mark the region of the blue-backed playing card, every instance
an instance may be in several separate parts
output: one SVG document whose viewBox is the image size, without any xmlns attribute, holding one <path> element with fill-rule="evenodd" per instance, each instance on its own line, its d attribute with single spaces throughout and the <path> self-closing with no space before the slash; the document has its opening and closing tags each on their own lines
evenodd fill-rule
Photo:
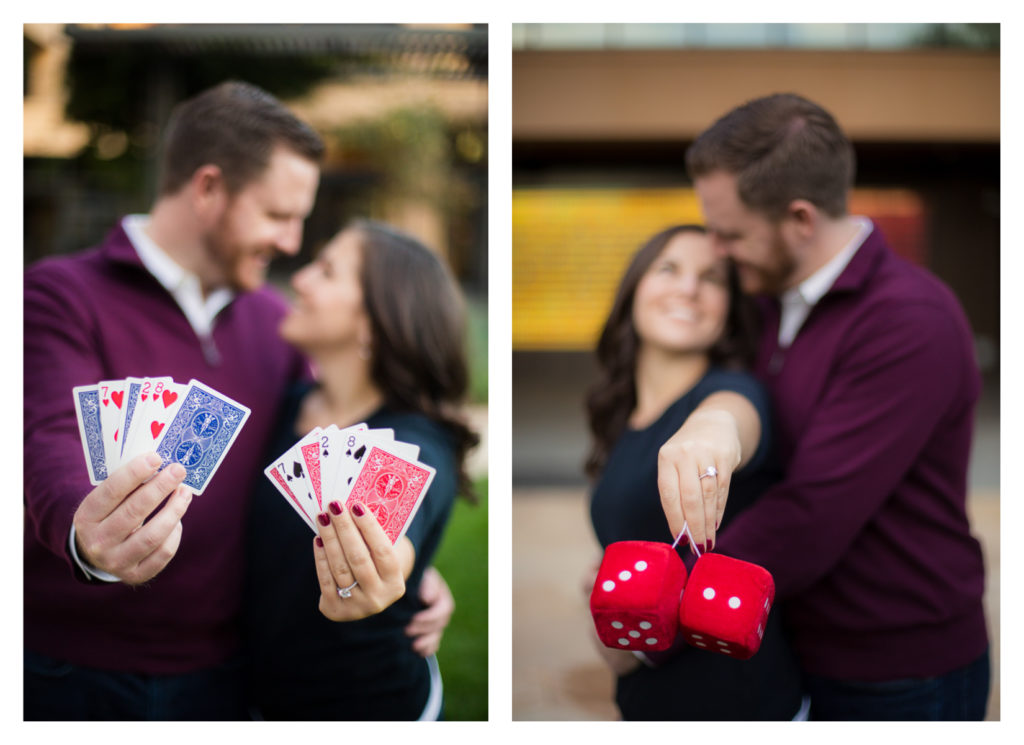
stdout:
<svg viewBox="0 0 1024 745">
<path fill-rule="evenodd" d="M 183 483 L 197 494 L 201 494 L 224 458 L 251 412 L 248 408 L 195 380 L 191 380 L 183 401 L 175 416 L 167 426 L 160 440 L 156 445 L 156 452 L 163 460 L 165 466 L 175 462 L 179 463 L 187 470 Z"/>
<path fill-rule="evenodd" d="M 101 421 L 101 410 L 99 388 L 98 384 L 74 387 L 73 395 L 82 444 L 90 480 L 94 486 L 107 479 L 108 474 Z"/>
</svg>

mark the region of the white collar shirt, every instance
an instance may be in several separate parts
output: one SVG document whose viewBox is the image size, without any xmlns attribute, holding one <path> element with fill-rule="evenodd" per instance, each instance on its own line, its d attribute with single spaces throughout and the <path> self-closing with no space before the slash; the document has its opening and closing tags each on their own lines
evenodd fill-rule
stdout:
<svg viewBox="0 0 1024 745">
<path fill-rule="evenodd" d="M 204 299 L 199 278 L 186 270 L 173 260 L 144 230 L 150 219 L 145 215 L 128 215 L 122 222 L 122 226 L 144 266 L 174 298 L 199 338 L 205 342 L 211 338 L 215 318 L 234 298 L 234 292 L 227 288 L 217 288 Z"/>
<path fill-rule="evenodd" d="M 826 264 L 794 288 L 789 289 L 780 296 L 781 313 L 778 336 L 779 348 L 788 348 L 792 343 L 811 310 L 831 288 L 874 227 L 870 219 L 863 217 L 855 217 L 859 227 L 856 233 L 842 250 Z"/>
</svg>

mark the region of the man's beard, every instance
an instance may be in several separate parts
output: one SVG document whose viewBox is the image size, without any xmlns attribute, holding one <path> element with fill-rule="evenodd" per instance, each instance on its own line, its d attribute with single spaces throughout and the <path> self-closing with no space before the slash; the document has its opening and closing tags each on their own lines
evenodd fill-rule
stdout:
<svg viewBox="0 0 1024 745">
<path fill-rule="evenodd" d="M 211 268 L 211 278 L 216 277 L 217 287 L 225 287 L 237 292 L 253 288 L 244 286 L 240 274 L 240 265 L 247 254 L 243 249 L 232 240 L 232 232 L 230 227 L 227 223 L 227 213 L 213 229 L 204 236 L 204 247 L 206 258 Z"/>
<path fill-rule="evenodd" d="M 782 237 L 780 231 L 776 230 L 772 237 L 770 253 L 765 262 L 758 264 L 739 262 L 741 282 L 743 289 L 751 294 L 780 295 L 789 288 L 791 280 L 796 271 L 796 263 Z M 756 278 L 754 287 L 750 285 L 751 274 Z"/>
</svg>

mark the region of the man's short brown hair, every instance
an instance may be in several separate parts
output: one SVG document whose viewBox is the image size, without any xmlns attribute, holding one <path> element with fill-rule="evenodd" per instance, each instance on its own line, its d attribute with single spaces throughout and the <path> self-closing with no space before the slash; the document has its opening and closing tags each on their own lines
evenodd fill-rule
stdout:
<svg viewBox="0 0 1024 745">
<path fill-rule="evenodd" d="M 832 116 L 819 105 L 793 94 L 777 94 L 748 102 L 726 114 L 700 135 L 686 153 L 687 170 L 692 180 L 719 170 L 736 175 L 740 200 L 749 208 L 763 212 L 772 219 L 780 219 L 793 199 L 806 199 L 833 218 L 846 215 L 847 196 L 853 182 L 855 162 L 852 146 Z"/>
<path fill-rule="evenodd" d="M 325 148 L 320 137 L 310 126 L 299 119 L 272 95 L 253 85 L 241 82 L 230 81 L 211 88 L 179 104 L 173 111 L 164 136 L 160 167 L 159 194 L 165 196 L 178 192 L 201 166 L 211 164 L 218 166 L 222 170 L 229 192 L 235 193 L 263 172 L 275 147 L 281 145 L 319 165 Z"/>
</svg>

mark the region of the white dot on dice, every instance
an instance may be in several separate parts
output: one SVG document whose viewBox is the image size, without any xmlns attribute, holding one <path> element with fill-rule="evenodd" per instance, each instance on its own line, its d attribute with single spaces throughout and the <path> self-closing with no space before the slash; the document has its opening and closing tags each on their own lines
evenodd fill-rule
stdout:
<svg viewBox="0 0 1024 745">
<path fill-rule="evenodd" d="M 621 629 L 623 628 L 623 624 L 621 622 L 617 621 L 613 621 L 612 623 L 611 621 L 611 626 L 615 629 Z"/>
<path fill-rule="evenodd" d="M 714 589 L 710 587 L 706 587 L 703 592 L 703 597 L 708 600 L 712 600 L 715 597 L 716 593 Z"/>
<path fill-rule="evenodd" d="M 619 644 L 624 646 L 628 646 L 630 642 L 627 638 L 619 638 L 618 641 Z"/>
<path fill-rule="evenodd" d="M 637 638 L 641 636 L 640 632 L 635 630 L 631 630 L 633 631 L 628 632 L 630 637 Z"/>
<path fill-rule="evenodd" d="M 620 580 L 625 581 L 630 579 L 632 575 L 628 570 L 623 570 L 625 571 L 620 572 L 619 577 Z"/>
<path fill-rule="evenodd" d="M 728 604 L 730 608 L 735 609 L 739 608 L 741 604 L 741 601 L 739 597 L 734 596 L 729 599 Z"/>
<path fill-rule="evenodd" d="M 649 630 L 652 626 L 651 622 L 643 621 L 639 623 L 639 627 L 644 630 Z"/>
<path fill-rule="evenodd" d="M 646 561 L 640 561 L 636 562 L 635 567 L 636 571 L 644 571 L 648 565 Z"/>
<path fill-rule="evenodd" d="M 615 584 L 612 580 L 608 580 L 603 583 L 602 587 L 605 591 L 609 591 L 614 590 Z"/>
<path fill-rule="evenodd" d="M 645 640 L 648 645 L 652 645 L 657 644 L 657 639 L 652 637 Z"/>
</svg>

